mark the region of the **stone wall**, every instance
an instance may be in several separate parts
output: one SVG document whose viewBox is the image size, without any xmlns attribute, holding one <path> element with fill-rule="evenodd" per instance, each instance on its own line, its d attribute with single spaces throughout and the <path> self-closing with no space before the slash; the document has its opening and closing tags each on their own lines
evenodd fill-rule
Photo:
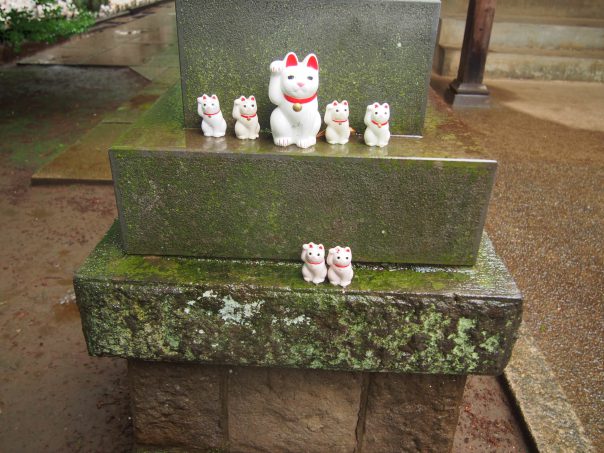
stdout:
<svg viewBox="0 0 604 453">
<path fill-rule="evenodd" d="M 138 451 L 205 451 L 238 453 L 263 452 L 303 452 L 362 453 L 431 451 L 445 452 L 450 450 L 457 422 L 466 376 L 344 372 L 290 369 L 214 366 L 129 360 L 129 373 L 135 434 Z"/>
</svg>

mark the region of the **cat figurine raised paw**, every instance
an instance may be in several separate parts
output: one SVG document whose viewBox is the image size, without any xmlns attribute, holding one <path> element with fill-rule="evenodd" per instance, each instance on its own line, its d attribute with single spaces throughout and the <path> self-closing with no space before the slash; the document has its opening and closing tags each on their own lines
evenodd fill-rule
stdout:
<svg viewBox="0 0 604 453">
<path fill-rule="evenodd" d="M 201 128 L 204 135 L 210 137 L 222 137 L 225 135 L 227 126 L 222 114 L 219 101 L 216 95 L 209 96 L 204 93 L 202 96 L 197 98 L 198 110 L 198 114 L 202 119 Z"/>
<path fill-rule="evenodd" d="M 390 137 L 389 123 L 390 113 L 389 104 L 385 103 L 380 105 L 378 102 L 367 106 L 364 122 L 367 127 L 364 134 L 364 141 L 369 146 L 374 146 L 383 147 L 388 144 Z"/>
<path fill-rule="evenodd" d="M 330 249 L 327 258 L 327 263 L 329 267 L 327 275 L 329 280 L 332 285 L 336 286 L 338 285 L 344 287 L 350 285 L 354 274 L 352 267 L 352 256 L 350 247 L 345 247 L 337 246 Z"/>
<path fill-rule="evenodd" d="M 324 258 L 325 254 L 324 246 L 321 244 L 315 244 L 311 241 L 310 243 L 304 244 L 301 256 L 301 259 L 304 263 L 302 269 L 302 274 L 305 281 L 317 284 L 324 282 L 327 274 L 327 269 Z"/>
<path fill-rule="evenodd" d="M 350 135 L 349 116 L 349 108 L 348 103 L 345 99 L 342 103 L 338 103 L 335 99 L 333 102 L 327 105 L 324 117 L 324 121 L 327 127 L 325 133 L 326 141 L 331 144 L 344 144 L 348 143 Z"/>
<path fill-rule="evenodd" d="M 234 101 L 234 105 L 232 115 L 236 121 L 235 126 L 235 133 L 238 139 L 255 139 L 259 137 L 260 126 L 257 114 L 257 104 L 254 96 L 253 95 L 248 98 L 241 96 Z"/>
<path fill-rule="evenodd" d="M 269 97 L 272 103 L 277 106 L 273 111 L 270 118 L 270 125 L 275 145 L 284 147 L 294 144 L 301 148 L 307 148 L 316 144 L 316 136 L 321 126 L 321 117 L 318 110 L 317 92 L 319 85 L 319 69 L 317 57 L 313 54 L 309 54 L 301 63 L 295 53 L 291 52 L 286 55 L 285 59 L 272 62 L 270 66 L 271 75 L 269 85 Z"/>
</svg>

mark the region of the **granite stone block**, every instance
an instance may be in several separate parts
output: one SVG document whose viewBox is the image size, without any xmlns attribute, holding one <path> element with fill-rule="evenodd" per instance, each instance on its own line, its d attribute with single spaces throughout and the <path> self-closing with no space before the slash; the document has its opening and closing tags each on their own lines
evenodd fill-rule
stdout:
<svg viewBox="0 0 604 453">
<path fill-rule="evenodd" d="M 361 395 L 361 373 L 334 372 L 315 370 L 292 370 L 273 368 L 250 368 L 236 367 L 229 376 L 228 404 L 230 448 L 231 453 L 267 452 L 296 453 L 300 452 L 315 453 L 329 452 L 338 453 L 354 452 L 356 445 L 355 431 L 357 426 Z"/>
<path fill-rule="evenodd" d="M 404 373 L 458 374 L 499 374 L 508 361 L 521 317 L 522 299 L 509 274 L 485 237 L 475 266 L 466 268 L 444 267 L 356 265 L 353 283 L 344 290 L 325 284 L 316 286 L 303 281 L 299 263 L 126 255 L 121 247 L 118 229 L 116 224 L 76 274 L 74 284 L 89 353 L 147 360 L 183 361 L 213 364 L 246 365 L 354 371 L 386 371 Z"/>
<path fill-rule="evenodd" d="M 204 257 L 299 260 L 301 244 L 310 241 L 351 246 L 355 262 L 472 265 L 476 258 L 496 169 L 496 161 L 483 159 L 460 127 L 438 103 L 431 107 L 430 130 L 423 139 L 393 138 L 390 145 L 382 149 L 368 148 L 355 136 L 347 146 L 328 144 L 322 140 L 311 150 L 276 148 L 269 139 L 241 141 L 231 136 L 219 139 L 203 137 L 198 130 L 182 129 L 179 89 L 174 89 L 161 99 L 109 152 L 125 248 L 131 254 L 175 255 Z"/>
<path fill-rule="evenodd" d="M 401 375 L 390 373 L 373 373 L 369 385 L 361 452 L 447 452 L 451 449 L 459 415 L 460 405 L 467 376 L 429 375 Z"/>
<path fill-rule="evenodd" d="M 134 360 L 128 360 L 128 373 L 135 440 L 138 445 L 147 445 L 159 447 L 187 447 L 194 446 L 199 449 L 222 448 L 227 444 L 226 420 L 223 414 L 223 402 L 221 385 L 223 368 L 211 366 L 200 367 L 184 363 L 157 363 Z"/>
<path fill-rule="evenodd" d="M 309 0 L 299 1 L 238 0 L 229 2 L 218 0 L 203 1 L 177 0 L 176 4 L 182 84 L 186 127 L 198 127 L 200 121 L 196 111 L 196 98 L 203 93 L 217 94 L 225 111 L 230 111 L 233 100 L 239 96 L 254 94 L 258 101 L 258 113 L 262 127 L 267 128 L 273 107 L 268 98 L 269 65 L 272 61 L 283 58 L 288 51 L 295 51 L 301 58 L 312 51 L 318 55 L 320 68 L 319 104 L 322 108 L 334 99 L 347 99 L 351 106 L 350 125 L 358 130 L 362 129 L 365 106 L 376 101 L 392 104 L 391 130 L 394 134 L 421 135 L 423 127 L 429 78 L 434 50 L 440 5 L 439 0 L 393 1 L 367 0 L 318 2 Z"/>
<path fill-rule="evenodd" d="M 427 375 L 330 371 L 303 369 L 262 368 L 234 366 L 215 366 L 129 360 L 129 368 L 136 438 L 136 451 L 142 453 L 222 452 L 239 453 L 263 452 L 354 453 L 449 451 L 454 437 L 466 376 Z M 220 420 L 220 429 L 215 431 L 216 420 Z M 189 419 L 184 416 L 185 411 L 189 412 Z"/>
</svg>

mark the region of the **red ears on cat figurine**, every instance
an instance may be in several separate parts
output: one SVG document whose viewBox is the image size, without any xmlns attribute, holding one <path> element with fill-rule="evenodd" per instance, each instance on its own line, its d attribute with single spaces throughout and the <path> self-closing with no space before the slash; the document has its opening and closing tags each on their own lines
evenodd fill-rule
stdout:
<svg viewBox="0 0 604 453">
<path fill-rule="evenodd" d="M 305 62 L 307 67 L 310 67 L 318 71 L 319 69 L 317 56 L 311 53 L 307 56 L 303 62 Z M 299 62 L 297 55 L 293 52 L 289 52 L 285 59 L 286 62 L 285 67 L 298 66 Z"/>
</svg>

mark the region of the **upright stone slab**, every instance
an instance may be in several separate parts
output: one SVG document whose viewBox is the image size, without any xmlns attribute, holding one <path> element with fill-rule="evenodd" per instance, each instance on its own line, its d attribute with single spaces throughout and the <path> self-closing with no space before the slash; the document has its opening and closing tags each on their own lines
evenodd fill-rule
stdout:
<svg viewBox="0 0 604 453">
<path fill-rule="evenodd" d="M 439 0 L 414 0 L 386 1 L 382 0 L 292 1 L 245 0 L 225 1 L 176 0 L 176 7 L 182 82 L 186 128 L 198 127 L 199 121 L 196 111 L 196 98 L 203 93 L 217 94 L 225 111 L 231 111 L 233 98 L 253 94 L 257 97 L 261 124 L 266 130 L 272 106 L 268 98 L 269 64 L 292 50 L 303 56 L 313 51 L 319 58 L 321 82 L 319 96 L 321 110 L 334 99 L 347 99 L 351 106 L 350 125 L 361 131 L 365 106 L 376 101 L 389 102 L 392 107 L 391 132 L 395 134 L 422 135 L 430 71 L 435 44 L 440 5 Z"/>
<path fill-rule="evenodd" d="M 111 149 L 110 156 L 123 239 L 126 251 L 133 254 L 174 255 L 208 257 L 299 260 L 301 244 L 312 241 L 331 246 L 338 244 L 352 247 L 355 262 L 374 262 L 470 265 L 475 263 L 497 165 L 495 161 L 484 159 L 463 130 L 436 101 L 431 103 L 428 126 L 423 139 L 395 137 L 387 147 L 378 149 L 365 146 L 357 136 L 347 145 L 330 145 L 322 140 L 311 150 L 277 148 L 267 137 L 251 141 L 227 137 L 218 139 L 203 137 L 198 129 L 183 129 L 180 92 L 175 88 L 164 96 Z"/>
</svg>

